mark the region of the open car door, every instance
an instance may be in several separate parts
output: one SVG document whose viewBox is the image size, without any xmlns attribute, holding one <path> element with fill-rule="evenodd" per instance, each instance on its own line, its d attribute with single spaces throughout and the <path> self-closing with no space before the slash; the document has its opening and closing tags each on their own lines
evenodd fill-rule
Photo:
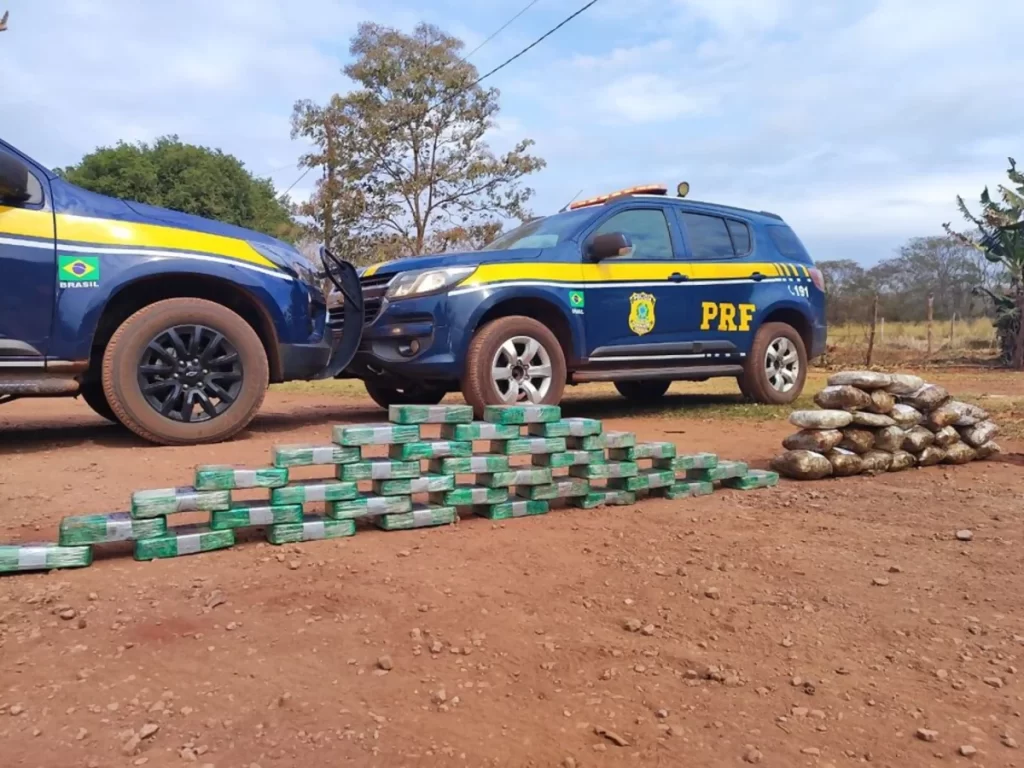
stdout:
<svg viewBox="0 0 1024 768">
<path fill-rule="evenodd" d="M 315 376 L 317 380 L 334 378 L 350 364 L 359 348 L 364 324 L 364 308 L 362 292 L 358 274 L 353 265 L 335 256 L 325 247 L 320 247 L 320 254 L 325 276 L 342 296 L 342 303 L 331 311 L 342 313 L 341 323 L 333 323 L 334 338 L 331 357 L 325 369 Z"/>
</svg>

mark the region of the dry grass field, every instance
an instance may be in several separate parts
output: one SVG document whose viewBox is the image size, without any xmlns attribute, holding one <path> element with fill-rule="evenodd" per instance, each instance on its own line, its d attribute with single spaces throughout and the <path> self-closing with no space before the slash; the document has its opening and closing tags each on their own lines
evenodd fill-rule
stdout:
<svg viewBox="0 0 1024 768">
<path fill-rule="evenodd" d="M 928 331 L 926 322 L 879 322 L 876 332 L 873 363 L 885 365 L 905 364 L 919 366 L 923 364 L 949 362 L 989 364 L 997 357 L 996 335 L 991 320 L 987 318 L 974 318 L 969 320 L 935 321 L 932 326 L 932 353 L 928 355 Z M 827 362 L 846 365 L 864 363 L 869 343 L 870 327 L 868 323 L 852 323 L 829 327 Z"/>
</svg>

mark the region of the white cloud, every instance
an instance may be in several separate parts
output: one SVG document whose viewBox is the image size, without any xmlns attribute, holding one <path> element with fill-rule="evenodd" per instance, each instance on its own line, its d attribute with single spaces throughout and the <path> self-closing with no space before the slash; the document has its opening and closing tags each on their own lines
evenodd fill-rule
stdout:
<svg viewBox="0 0 1024 768">
<path fill-rule="evenodd" d="M 299 149 L 289 138 L 289 119 L 292 102 L 301 97 L 323 98 L 344 85 L 339 54 L 359 19 L 367 17 L 354 2 L 313 1 L 298 9 L 286 0 L 236 0 L 135 3 L 128 0 L 75 0 L 63 3 L 15 4 L 11 9 L 11 27 L 0 42 L 0 72 L 4 72 L 0 103 L 5 138 L 48 165 L 70 164 L 97 145 L 125 140 L 146 140 L 174 132 L 186 140 L 212 144 L 241 157 L 254 171 L 266 173 L 265 157 L 297 156 Z M 38 57 L 41 43 L 58 55 Z"/>
<path fill-rule="evenodd" d="M 633 123 L 662 122 L 686 115 L 700 114 L 714 107 L 713 98 L 688 94 L 679 83 L 661 74 L 646 73 L 630 75 L 615 79 L 602 89 L 597 102 L 599 113 L 610 107 L 615 117 L 624 122 Z"/>
<path fill-rule="evenodd" d="M 692 16 L 706 20 L 712 24 L 721 32 L 729 36 L 737 36 L 753 31 L 763 31 L 776 27 L 793 4 L 785 0 L 676 0 L 676 4 Z"/>
</svg>

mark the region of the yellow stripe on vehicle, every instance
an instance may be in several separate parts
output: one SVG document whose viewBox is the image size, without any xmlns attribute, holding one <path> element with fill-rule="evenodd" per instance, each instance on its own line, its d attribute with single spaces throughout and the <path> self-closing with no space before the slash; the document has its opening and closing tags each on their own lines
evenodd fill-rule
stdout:
<svg viewBox="0 0 1024 768">
<path fill-rule="evenodd" d="M 87 244 L 161 249 L 184 250 L 236 259 L 265 268 L 277 270 L 276 265 L 256 251 L 245 240 L 173 227 L 63 214 L 57 214 L 57 239 Z"/>
<path fill-rule="evenodd" d="M 0 235 L 11 235 L 49 239 L 54 237 L 54 219 L 52 211 L 40 210 L 40 211 L 0 206 Z"/>
<path fill-rule="evenodd" d="M 610 261 L 598 264 L 536 263 L 482 264 L 474 273 L 461 283 L 459 287 L 471 287 L 502 282 L 529 280 L 573 283 L 604 282 L 637 282 L 666 280 L 677 272 L 695 280 L 734 279 L 748 279 L 755 273 L 771 276 L 779 274 L 777 265 L 766 263 L 682 262 L 674 261 L 630 263 L 626 261 L 616 262 Z"/>
<path fill-rule="evenodd" d="M 810 273 L 807 267 L 801 264 L 801 268 L 804 274 L 805 279 L 810 277 Z"/>
<path fill-rule="evenodd" d="M 755 272 L 765 276 L 773 276 L 773 264 L 767 263 L 729 262 L 691 262 L 683 264 L 684 270 L 690 278 L 696 280 L 734 279 L 750 279 Z"/>
</svg>

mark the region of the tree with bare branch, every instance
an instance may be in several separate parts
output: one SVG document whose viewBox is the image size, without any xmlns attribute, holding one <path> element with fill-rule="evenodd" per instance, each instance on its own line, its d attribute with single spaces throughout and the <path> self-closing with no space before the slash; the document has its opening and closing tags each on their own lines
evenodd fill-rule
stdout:
<svg viewBox="0 0 1024 768">
<path fill-rule="evenodd" d="M 498 157 L 484 140 L 499 111 L 498 90 L 480 87 L 476 68 L 459 57 L 463 42 L 430 25 L 420 24 L 411 35 L 372 23 L 363 23 L 350 44 L 353 61 L 343 71 L 358 87 L 347 94 L 334 96 L 326 105 L 298 101 L 293 114 L 293 136 L 308 139 L 313 147 L 301 163 L 323 170 L 314 196 L 303 209 L 325 241 L 343 254 L 382 243 L 407 255 L 484 243 L 499 231 L 503 220 L 528 218 L 527 203 L 534 192 L 521 181 L 546 163 L 527 152 L 534 143 L 526 138 Z"/>
</svg>

